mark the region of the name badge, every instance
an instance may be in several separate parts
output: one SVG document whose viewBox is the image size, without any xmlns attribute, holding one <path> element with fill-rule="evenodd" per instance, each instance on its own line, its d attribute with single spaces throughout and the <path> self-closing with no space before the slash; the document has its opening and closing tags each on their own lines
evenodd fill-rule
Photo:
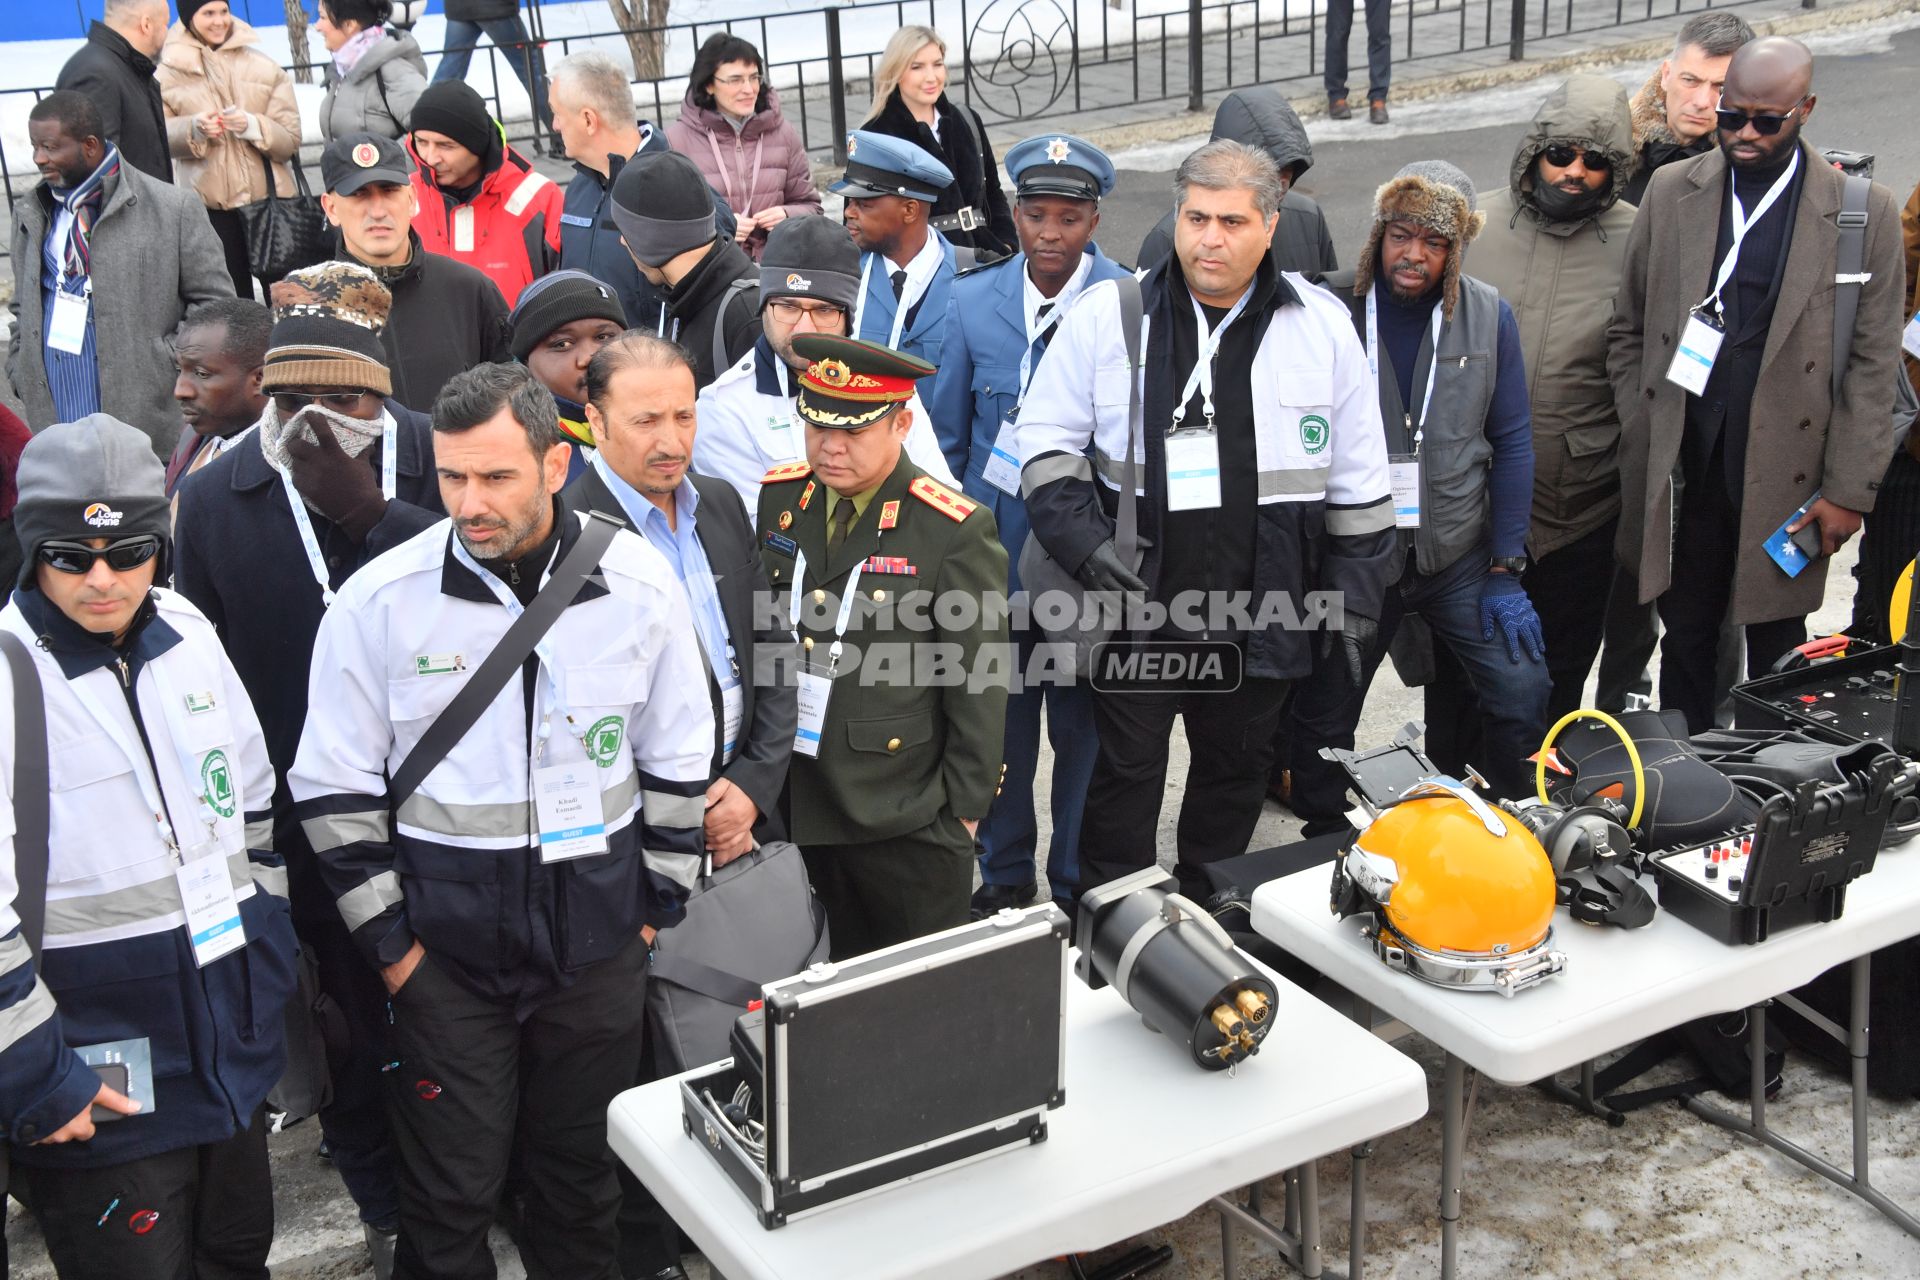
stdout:
<svg viewBox="0 0 1920 1280">
<path fill-rule="evenodd" d="M 767 422 L 767 449 L 769 457 L 777 461 L 797 460 L 801 455 L 798 442 L 801 437 L 795 426 L 792 414 L 784 415 L 769 415 Z"/>
<path fill-rule="evenodd" d="M 608 851 L 597 768 L 589 761 L 548 766 L 535 769 L 533 781 L 542 863 L 551 863 Z"/>
<path fill-rule="evenodd" d="M 1168 474 L 1168 510 L 1176 511 L 1216 509 L 1221 505 L 1220 472 L 1217 435 L 1212 430 L 1197 429 L 1173 432 L 1165 438 Z"/>
<path fill-rule="evenodd" d="M 217 705 L 215 697 L 211 691 L 196 693 L 189 693 L 185 695 L 185 702 L 189 715 L 195 715 L 204 714 L 215 710 Z"/>
<path fill-rule="evenodd" d="M 1920 360 L 1920 313 L 1908 321 L 1903 331 L 1902 340 L 1902 348 L 1908 354 Z"/>
<path fill-rule="evenodd" d="M 811 758 L 817 758 L 821 748 L 825 717 L 832 689 L 832 677 L 819 669 L 804 665 L 797 673 L 797 692 L 798 714 L 793 749 L 796 753 Z"/>
<path fill-rule="evenodd" d="M 1014 416 L 1009 414 L 1000 427 L 983 472 L 986 481 L 1005 493 L 1016 497 L 1020 495 L 1021 462 Z"/>
<path fill-rule="evenodd" d="M 722 685 L 723 715 L 723 762 L 731 762 L 735 755 L 743 720 L 744 704 L 744 689 L 738 680 Z"/>
<path fill-rule="evenodd" d="M 1420 471 L 1418 459 L 1415 455 L 1392 454 L 1389 461 L 1390 484 L 1394 509 L 1395 527 L 1401 529 L 1416 529 L 1421 523 Z"/>
<path fill-rule="evenodd" d="M 187 918 L 187 926 L 196 964 L 202 968 L 243 946 L 246 940 L 235 893 L 225 858 L 216 851 L 184 863 L 174 871 Z"/>
<path fill-rule="evenodd" d="M 1722 326 L 1697 311 L 1690 314 L 1666 375 L 1667 379 L 1694 395 L 1703 394 L 1725 335 Z"/>
<path fill-rule="evenodd" d="M 86 293 L 72 294 L 56 288 L 53 309 L 47 325 L 46 336 L 47 344 L 56 351 L 77 355 L 83 351 L 90 310 L 90 298 Z"/>
<path fill-rule="evenodd" d="M 415 675 L 422 676 L 449 674 L 464 670 L 466 665 L 463 654 L 428 654 L 415 656 Z"/>
</svg>

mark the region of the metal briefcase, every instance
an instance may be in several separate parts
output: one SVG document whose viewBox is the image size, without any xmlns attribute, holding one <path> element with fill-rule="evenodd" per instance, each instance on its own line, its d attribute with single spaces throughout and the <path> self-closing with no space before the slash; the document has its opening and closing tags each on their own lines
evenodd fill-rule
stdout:
<svg viewBox="0 0 1920 1280">
<path fill-rule="evenodd" d="M 994 917 L 764 985 L 764 1007 L 741 1018 L 733 1034 L 734 1058 L 681 1082 L 685 1132 L 710 1152 L 753 1205 L 763 1226 L 772 1229 L 797 1216 L 964 1161 L 1046 1140 L 1046 1112 L 1063 1104 L 1068 933 L 1067 918 L 1049 904 Z"/>
</svg>

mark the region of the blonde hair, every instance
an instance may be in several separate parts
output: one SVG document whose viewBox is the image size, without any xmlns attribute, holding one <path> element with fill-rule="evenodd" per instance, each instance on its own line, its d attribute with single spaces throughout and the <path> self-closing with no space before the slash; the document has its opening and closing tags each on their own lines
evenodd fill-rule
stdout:
<svg viewBox="0 0 1920 1280">
<path fill-rule="evenodd" d="M 872 121 L 880 114 L 915 55 L 929 45 L 938 46 L 944 59 L 948 51 L 947 44 L 937 31 L 928 26 L 911 25 L 900 28 L 889 40 L 878 62 L 873 81 L 873 99 L 865 120 Z"/>
</svg>

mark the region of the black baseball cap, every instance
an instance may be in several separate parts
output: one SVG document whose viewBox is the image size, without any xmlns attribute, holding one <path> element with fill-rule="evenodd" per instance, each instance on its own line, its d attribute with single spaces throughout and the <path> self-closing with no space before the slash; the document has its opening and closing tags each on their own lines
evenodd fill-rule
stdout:
<svg viewBox="0 0 1920 1280">
<path fill-rule="evenodd" d="M 372 183 L 408 185 L 414 167 L 411 159 L 399 142 L 375 134 L 362 132 L 343 135 L 329 143 L 321 157 L 321 169 L 325 190 L 338 195 L 351 195 Z"/>
</svg>

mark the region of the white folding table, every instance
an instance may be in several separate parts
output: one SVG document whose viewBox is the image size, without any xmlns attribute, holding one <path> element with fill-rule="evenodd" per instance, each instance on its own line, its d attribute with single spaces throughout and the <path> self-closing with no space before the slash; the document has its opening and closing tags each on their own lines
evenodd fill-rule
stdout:
<svg viewBox="0 0 1920 1280">
<path fill-rule="evenodd" d="M 1069 979 L 1066 1105 L 1049 1114 L 1049 1139 L 837 1205 L 776 1229 L 762 1229 L 747 1201 L 705 1149 L 684 1135 L 678 1076 L 618 1095 L 609 1108 L 610 1145 L 728 1280 L 910 1280 L 985 1280 L 1055 1256 L 1099 1248 L 1177 1218 L 1217 1198 L 1238 1223 L 1272 1239 L 1277 1236 L 1224 1196 L 1277 1172 L 1300 1168 L 1296 1260 L 1310 1276 L 1320 1273 L 1314 1161 L 1416 1121 L 1426 1112 L 1426 1081 L 1420 1066 L 1320 1001 L 1281 979 L 1267 1047 L 1231 1075 L 1196 1068 L 1180 1046 L 1150 1031 L 1110 987 L 1097 992 Z"/>
<path fill-rule="evenodd" d="M 1796 926 L 1753 946 L 1727 946 L 1664 911 L 1640 930 L 1579 926 L 1562 911 L 1555 916 L 1554 945 L 1569 957 L 1565 971 L 1512 997 L 1440 988 L 1388 968 L 1374 953 L 1360 916 L 1338 921 L 1329 910 L 1330 868 L 1312 868 L 1258 887 L 1252 898 L 1253 928 L 1349 991 L 1365 1006 L 1378 1007 L 1444 1049 L 1441 1191 L 1442 1275 L 1453 1276 L 1464 1148 L 1462 1120 L 1465 1066 L 1505 1084 L 1528 1084 L 1580 1066 L 1585 1104 L 1592 1110 L 1592 1060 L 1695 1018 L 1747 1008 L 1754 1067 L 1749 1120 L 1694 1098 L 1686 1105 L 1705 1119 L 1759 1140 L 1871 1203 L 1909 1233 L 1920 1237 L 1920 1222 L 1870 1185 L 1867 1153 L 1866 1010 L 1870 952 L 1920 933 L 1920 840 L 1881 850 L 1873 871 L 1849 886 L 1843 918 L 1833 923 Z M 1851 1173 L 1814 1156 L 1766 1127 L 1763 1076 L 1765 1002 L 1852 961 L 1852 1017 L 1844 1029 L 1812 1014 L 1831 1033 L 1847 1042 L 1853 1059 L 1853 1148 Z"/>
</svg>

